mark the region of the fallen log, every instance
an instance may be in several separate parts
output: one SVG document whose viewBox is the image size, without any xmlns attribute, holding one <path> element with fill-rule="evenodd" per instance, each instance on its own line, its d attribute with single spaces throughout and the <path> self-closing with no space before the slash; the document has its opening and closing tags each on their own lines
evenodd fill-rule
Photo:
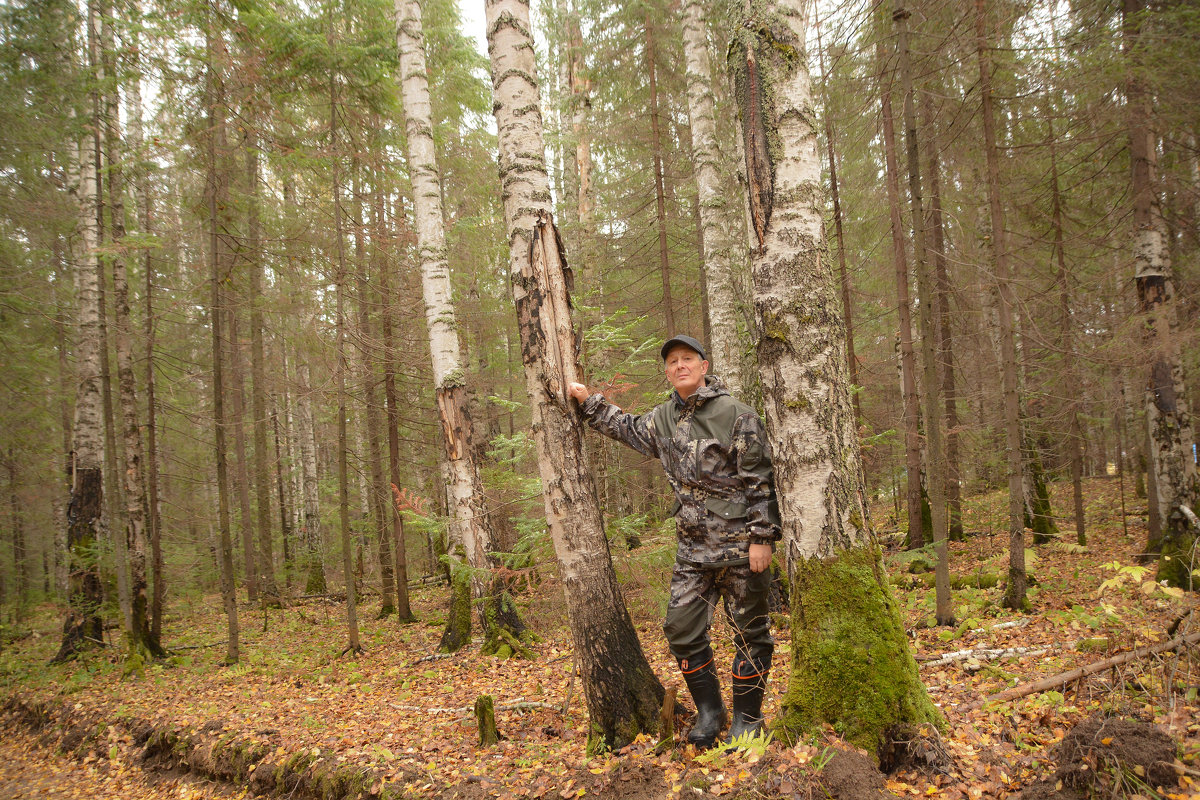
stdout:
<svg viewBox="0 0 1200 800">
<path fill-rule="evenodd" d="M 1011 688 L 966 706 L 964 710 L 973 710 L 991 702 L 1004 702 L 1061 686 L 1084 677 L 1152 655 L 1192 645 L 1200 642 L 1200 631 L 1128 652 L 1103 661 L 1097 662 L 1025 685 Z"/>
<path fill-rule="evenodd" d="M 997 649 L 973 649 L 963 650 L 947 653 L 928 661 L 919 662 L 919 667 L 929 667 L 942 665 L 971 658 L 986 660 L 992 660 L 1016 656 L 1028 656 L 1041 655 L 1048 652 L 1048 648 L 1020 647 Z"/>
</svg>

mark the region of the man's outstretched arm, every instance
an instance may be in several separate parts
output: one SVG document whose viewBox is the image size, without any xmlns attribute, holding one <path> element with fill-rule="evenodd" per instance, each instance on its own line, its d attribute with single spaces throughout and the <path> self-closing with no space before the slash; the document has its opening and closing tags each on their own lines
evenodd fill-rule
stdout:
<svg viewBox="0 0 1200 800">
<path fill-rule="evenodd" d="M 653 412 L 640 416 L 626 413 L 605 399 L 601 393 L 591 393 L 583 383 L 569 383 L 567 393 L 579 403 L 583 415 L 590 427 L 618 441 L 647 456 L 657 458 L 659 453 L 651 422 Z"/>
</svg>

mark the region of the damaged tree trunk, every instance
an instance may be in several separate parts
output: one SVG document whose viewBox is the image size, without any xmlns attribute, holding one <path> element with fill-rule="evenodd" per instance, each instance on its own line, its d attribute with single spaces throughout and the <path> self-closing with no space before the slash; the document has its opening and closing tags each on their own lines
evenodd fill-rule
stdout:
<svg viewBox="0 0 1200 800">
<path fill-rule="evenodd" d="M 494 110 L 499 134 L 500 172 L 510 251 L 510 275 L 517 315 L 547 522 L 564 586 L 568 615 L 590 719 L 589 749 L 622 747 L 642 732 L 656 733 L 663 689 L 647 662 L 616 580 L 580 422 L 566 393 L 567 382 L 577 380 L 577 353 L 568 294 L 569 273 L 562 259 L 561 242 L 549 216 L 550 195 L 545 161 L 536 60 L 527 4 L 517 0 L 488 0 L 486 6 L 488 38 L 495 92 Z"/>
<path fill-rule="evenodd" d="M 461 545 L 472 573 L 471 596 L 482 600 L 481 619 L 486 639 L 484 652 L 496 652 L 504 638 L 500 628 L 519 640 L 526 629 L 500 580 L 487 581 L 485 576 L 494 565 L 486 499 L 473 443 L 470 402 L 458 332 L 445 240 L 440 177 L 433 135 L 433 118 L 425 56 L 420 0 L 396 0 L 402 90 L 419 257 L 437 405 L 449 471 L 448 490 L 453 539 Z M 462 616 L 451 614 L 446 622 L 448 627 L 463 623 Z M 469 630 L 455 632 L 453 641 L 469 641 Z M 451 644 L 449 629 L 442 645 Z"/>
<path fill-rule="evenodd" d="M 805 51 L 805 27 L 812 5 L 794 1 L 751 5 L 753 24 L 741 27 L 729 52 L 738 87 L 738 102 L 748 127 L 764 132 L 772 147 L 759 151 L 747 145 L 747 159 L 768 158 L 765 163 L 748 163 L 747 173 L 772 175 L 768 218 L 759 252 L 753 258 L 756 321 L 762 336 L 757 353 L 783 526 L 783 545 L 792 586 L 792 655 L 789 686 L 775 730 L 790 741 L 826 723 L 835 725 L 849 741 L 873 751 L 887 743 L 892 732 L 904 724 L 942 723 L 919 677 L 868 520 L 865 489 L 848 380 L 843 327 L 823 239 L 823 200 L 813 105 Z"/>
</svg>

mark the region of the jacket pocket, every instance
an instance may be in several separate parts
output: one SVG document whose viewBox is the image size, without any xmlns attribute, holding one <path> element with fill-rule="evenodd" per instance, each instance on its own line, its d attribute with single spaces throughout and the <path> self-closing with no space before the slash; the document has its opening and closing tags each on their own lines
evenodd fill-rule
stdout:
<svg viewBox="0 0 1200 800">
<path fill-rule="evenodd" d="M 737 519 L 744 519 L 747 515 L 747 508 L 746 504 L 710 496 L 705 498 L 705 506 L 708 511 L 726 520 Z"/>
</svg>

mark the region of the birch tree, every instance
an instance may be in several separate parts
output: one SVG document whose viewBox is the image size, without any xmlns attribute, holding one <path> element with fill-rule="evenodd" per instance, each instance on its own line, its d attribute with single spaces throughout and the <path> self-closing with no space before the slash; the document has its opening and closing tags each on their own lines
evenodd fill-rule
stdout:
<svg viewBox="0 0 1200 800">
<path fill-rule="evenodd" d="M 413 185 L 414 214 L 436 400 L 448 469 L 447 495 L 454 539 L 460 544 L 476 577 L 471 582 L 472 597 L 484 600 L 483 627 L 488 638 L 484 651 L 496 651 L 502 639 L 515 650 L 525 629 L 514 604 L 505 595 L 499 583 L 485 587 L 484 576 L 492 564 L 492 548 L 485 494 L 476 457 L 468 390 L 458 332 L 445 239 L 440 177 L 433 136 L 433 118 L 426 65 L 421 0 L 396 0 L 400 56 L 401 86 L 405 114 L 410 177 Z M 449 615 L 447 626 L 456 625 L 456 614 Z"/>
<path fill-rule="evenodd" d="M 545 162 L 539 87 L 528 5 L 520 0 L 486 0 L 486 16 L 499 144 L 499 169 L 510 255 L 510 277 L 521 339 L 522 354 L 547 522 L 563 581 L 569 621 L 590 720 L 589 748 L 623 746 L 642 732 L 656 732 L 663 689 L 648 664 L 617 583 L 580 423 L 565 392 L 568 382 L 577 380 L 576 352 L 561 243 L 549 215 L 550 196 Z"/>
<path fill-rule="evenodd" d="M 1129 70 L 1127 85 L 1133 219 L 1132 247 L 1139 311 L 1145 321 L 1144 338 L 1151 362 L 1145 398 L 1149 443 L 1149 469 L 1153 471 L 1155 492 L 1148 500 L 1157 506 L 1161 525 L 1157 578 L 1181 587 L 1195 587 L 1197 529 L 1188 518 L 1183 508 L 1194 509 L 1200 497 L 1200 480 L 1192 452 L 1193 432 L 1174 321 L 1176 316 L 1169 245 L 1159 200 L 1155 190 L 1156 138 L 1149 124 L 1149 98 L 1137 70 L 1144 45 L 1140 40 L 1144 6 L 1141 0 L 1122 0 L 1123 43 Z"/>
<path fill-rule="evenodd" d="M 98 261 L 95 255 L 98 237 L 96 207 L 97 193 L 95 148 L 88 141 L 79 149 L 77 182 L 72 186 L 79 212 L 79 252 L 76 260 L 75 279 L 77 311 L 76 384 L 71 497 L 67 511 L 68 581 L 68 609 L 64 619 L 62 641 L 54 662 L 68 660 L 81 651 L 103 644 L 103 624 L 99 612 L 103 597 L 96 554 L 101 532 L 104 493 L 103 472 L 103 421 L 100 388 L 100 353 L 99 320 L 102 310 L 100 303 Z"/>
<path fill-rule="evenodd" d="M 739 323 L 740 276 L 744 274 L 742 213 L 736 201 L 737 195 L 723 187 L 718 166 L 720 158 L 714 109 L 713 76 L 708 50 L 703 0 L 686 0 L 684 4 L 683 40 L 686 63 L 688 109 L 690 118 L 694 174 L 697 186 L 704 272 L 707 286 L 708 312 L 711 333 L 709 342 L 714 370 L 721 377 L 732 395 L 743 397 L 746 382 L 743 378 L 743 332 Z"/>
<path fill-rule="evenodd" d="M 752 264 L 756 324 L 760 333 L 758 360 L 783 525 L 783 550 L 792 584 L 792 664 L 778 728 L 789 739 L 827 722 L 838 726 L 849 741 L 874 750 L 905 724 L 940 723 L 940 716 L 925 694 L 871 529 L 845 358 L 845 336 L 823 238 L 823 200 L 813 104 L 805 48 L 806 25 L 813 5 L 803 0 L 751 4 L 752 21 L 741 27 L 729 53 L 744 130 L 752 134 L 746 145 L 747 174 L 753 177 L 755 227 L 764 234 Z"/>
</svg>

